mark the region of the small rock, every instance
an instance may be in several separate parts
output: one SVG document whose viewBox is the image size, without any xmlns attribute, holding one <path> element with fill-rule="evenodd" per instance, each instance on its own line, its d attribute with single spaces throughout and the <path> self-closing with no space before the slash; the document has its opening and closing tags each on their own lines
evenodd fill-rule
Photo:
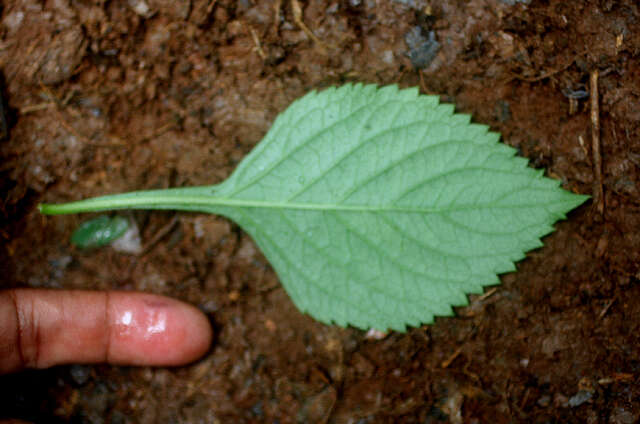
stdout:
<svg viewBox="0 0 640 424">
<path fill-rule="evenodd" d="M 495 33 L 488 37 L 488 41 L 493 45 L 497 53 L 500 57 L 504 59 L 508 59 L 512 57 L 516 52 L 516 48 L 514 38 L 511 34 L 503 31 Z"/>
<path fill-rule="evenodd" d="M 365 339 L 370 340 L 381 340 L 387 337 L 388 333 L 372 328 L 370 329 L 369 329 L 365 335 Z"/>
<path fill-rule="evenodd" d="M 86 384 L 89 379 L 91 375 L 91 367 L 84 365 L 72 365 L 69 371 L 72 378 L 75 383 L 79 386 Z"/>
<path fill-rule="evenodd" d="M 64 271 L 67 267 L 73 260 L 73 258 L 69 255 L 66 255 L 54 258 L 53 258 L 49 260 L 50 265 L 57 270 Z"/>
<path fill-rule="evenodd" d="M 569 398 L 568 402 L 569 406 L 573 408 L 579 406 L 588 401 L 592 398 L 593 393 L 589 391 L 581 390 L 580 389 L 575 395 L 570 398 Z"/>
<path fill-rule="evenodd" d="M 49 264 L 51 265 L 52 271 L 52 275 L 55 280 L 61 279 L 64 275 L 64 273 L 69 264 L 74 260 L 70 255 L 65 255 L 49 260 Z"/>
<path fill-rule="evenodd" d="M 511 117 L 510 105 L 509 102 L 503 100 L 499 100 L 496 105 L 495 108 L 496 114 L 499 122 L 503 123 L 508 121 Z"/>
<path fill-rule="evenodd" d="M 415 68 L 425 68 L 432 62 L 440 48 L 440 44 L 435 40 L 435 31 L 430 31 L 427 37 L 423 36 L 422 29 L 418 26 L 414 26 L 405 36 L 405 41 L 409 49 L 407 55 Z"/>
<path fill-rule="evenodd" d="M 557 333 L 552 333 L 547 335 L 541 344 L 541 349 L 543 353 L 549 357 L 553 357 L 555 353 L 565 348 L 567 341 L 563 334 Z"/>
<path fill-rule="evenodd" d="M 553 403 L 554 407 L 559 408 L 568 406 L 568 401 L 567 397 L 560 393 L 556 393 L 553 398 Z"/>
<path fill-rule="evenodd" d="M 551 403 L 551 397 L 548 395 L 544 395 L 538 399 L 537 404 L 541 407 L 545 408 L 549 406 Z"/>
<path fill-rule="evenodd" d="M 381 58 L 384 63 L 388 65 L 392 65 L 394 60 L 393 52 L 390 50 L 386 50 L 382 52 Z"/>
<path fill-rule="evenodd" d="M 462 409 L 464 400 L 464 396 L 462 392 L 456 389 L 452 390 L 454 391 L 450 390 L 450 394 L 444 402 L 442 406 L 442 410 L 448 417 L 450 423 L 455 424 L 463 424 Z"/>
<path fill-rule="evenodd" d="M 15 11 L 11 12 L 6 15 L 2 22 L 7 29 L 10 36 L 17 32 L 20 27 L 24 21 L 25 15 L 24 11 L 20 10 Z"/>
<path fill-rule="evenodd" d="M 165 52 L 167 48 L 167 45 L 171 38 L 171 31 L 170 26 L 159 20 L 157 23 L 152 25 L 148 28 L 143 47 L 145 53 L 154 58 L 162 56 Z"/>
<path fill-rule="evenodd" d="M 129 0 L 128 3 L 132 10 L 139 15 L 146 18 L 150 17 L 153 13 L 147 2 L 143 0 Z"/>
<path fill-rule="evenodd" d="M 126 232 L 122 236 L 115 240 L 111 243 L 111 247 L 115 250 L 119 252 L 133 254 L 138 254 L 142 253 L 142 246 L 141 239 L 139 231 L 137 224 L 133 220 L 129 220 L 129 226 Z"/>
</svg>

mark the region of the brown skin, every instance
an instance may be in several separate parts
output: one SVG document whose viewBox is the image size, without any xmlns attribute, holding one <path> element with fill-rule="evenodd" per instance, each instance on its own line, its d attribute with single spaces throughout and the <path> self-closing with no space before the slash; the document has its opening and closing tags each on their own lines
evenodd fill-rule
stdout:
<svg viewBox="0 0 640 424">
<path fill-rule="evenodd" d="M 75 363 L 103 363 L 158 366 L 172 366 L 185 364 L 202 356 L 209 348 L 212 338 L 212 330 L 206 317 L 195 307 L 163 296 L 141 293 L 110 291 L 106 292 L 29 289 L 0 290 L 0 374 L 15 372 L 25 368 L 45 368 L 60 364 Z"/>
</svg>

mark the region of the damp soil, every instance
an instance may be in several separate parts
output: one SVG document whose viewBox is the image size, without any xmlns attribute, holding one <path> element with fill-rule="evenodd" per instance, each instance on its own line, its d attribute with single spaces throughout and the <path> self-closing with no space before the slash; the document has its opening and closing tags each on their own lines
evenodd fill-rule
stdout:
<svg viewBox="0 0 640 424">
<path fill-rule="evenodd" d="M 131 0 L 127 1 L 9 0 L 0 5 L 0 69 L 4 77 L 4 117 L 0 145 L 0 264 L 3 287 L 35 287 L 137 290 L 165 294 L 192 303 L 208 314 L 217 334 L 210 352 L 196 364 L 176 369 L 75 365 L 0 377 L 0 415 L 37 422 L 140 423 L 171 422 L 300 423 L 498 423 L 517 422 L 634 423 L 640 418 L 640 10 L 635 1 L 404 0 L 295 1 L 291 0 Z M 375 337 L 358 330 L 323 325 L 297 311 L 265 258 L 242 229 L 220 217 L 168 212 L 123 213 L 138 224 L 145 251 L 129 255 L 109 248 L 81 252 L 69 244 L 70 234 L 86 216 L 42 217 L 35 208 L 38 202 L 61 202 L 113 192 L 217 183 L 225 179 L 266 132 L 278 113 L 305 92 L 347 82 L 365 82 L 419 87 L 423 93 L 435 94 L 503 135 L 503 140 L 570 191 L 593 195 L 519 264 L 517 272 L 501 276 L 502 284 L 470 298 L 470 305 L 430 325 Z M 600 152 L 593 148 L 590 78 L 597 73 Z M 602 174 L 594 172 L 601 160 Z"/>
</svg>

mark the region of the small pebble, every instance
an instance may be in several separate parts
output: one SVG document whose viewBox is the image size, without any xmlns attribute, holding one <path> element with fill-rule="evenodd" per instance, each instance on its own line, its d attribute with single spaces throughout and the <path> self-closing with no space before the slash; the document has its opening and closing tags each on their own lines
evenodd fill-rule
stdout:
<svg viewBox="0 0 640 424">
<path fill-rule="evenodd" d="M 367 331 L 367 332 L 365 336 L 365 339 L 370 340 L 380 340 L 384 339 L 387 335 L 387 333 L 376 329 L 372 328 Z"/>
<path fill-rule="evenodd" d="M 575 395 L 571 397 L 568 401 L 569 406 L 573 408 L 579 406 L 588 401 L 592 398 L 592 392 L 583 390 L 579 390 Z"/>
<path fill-rule="evenodd" d="M 120 237 L 111 243 L 111 247 L 115 250 L 119 252 L 133 254 L 139 254 L 143 251 L 139 230 L 137 225 L 134 220 L 129 219 L 129 226 L 125 233 Z"/>
<path fill-rule="evenodd" d="M 91 367 L 84 365 L 72 365 L 69 371 L 72 378 L 75 383 L 79 386 L 86 384 L 90 377 L 91 373 Z"/>
<path fill-rule="evenodd" d="M 130 7 L 132 8 L 134 12 L 141 16 L 145 17 L 149 17 L 152 13 L 152 12 L 148 4 L 143 0 L 129 0 L 128 2 Z"/>
<path fill-rule="evenodd" d="M 436 55 L 440 48 L 440 43 L 435 38 L 435 31 L 430 31 L 427 37 L 423 35 L 422 30 L 419 26 L 414 26 L 410 31 L 405 34 L 405 41 L 409 49 L 407 55 L 415 68 L 425 68 L 435 59 Z"/>
<path fill-rule="evenodd" d="M 537 404 L 541 407 L 545 408 L 549 406 L 551 402 L 551 397 L 548 395 L 544 395 L 538 399 Z"/>
</svg>

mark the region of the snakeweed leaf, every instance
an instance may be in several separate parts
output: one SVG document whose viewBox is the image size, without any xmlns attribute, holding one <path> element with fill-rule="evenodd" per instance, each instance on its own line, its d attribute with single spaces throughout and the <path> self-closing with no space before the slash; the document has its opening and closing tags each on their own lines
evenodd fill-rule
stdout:
<svg viewBox="0 0 640 424">
<path fill-rule="evenodd" d="M 487 126 L 470 123 L 469 115 L 455 114 L 453 105 L 439 103 L 436 96 L 419 95 L 418 89 L 399 90 L 396 86 L 350 85 L 308 93 L 280 114 L 265 137 L 221 185 L 138 192 L 107 196 L 61 205 L 41 205 L 43 213 L 67 213 L 127 208 L 174 209 L 221 214 L 238 223 L 252 237 L 273 266 L 285 288 L 298 308 L 323 322 L 367 328 L 404 330 L 409 326 L 433 322 L 434 317 L 452 315 L 452 306 L 466 305 L 468 293 L 481 293 L 484 286 L 500 283 L 497 274 L 513 271 L 526 251 L 542 246 L 540 238 L 553 230 L 553 223 L 588 198 L 560 189 L 558 181 L 544 177 L 542 171 L 528 167 L 526 159 L 515 156 L 515 150 L 499 141 L 499 133 L 489 132 Z"/>
</svg>

